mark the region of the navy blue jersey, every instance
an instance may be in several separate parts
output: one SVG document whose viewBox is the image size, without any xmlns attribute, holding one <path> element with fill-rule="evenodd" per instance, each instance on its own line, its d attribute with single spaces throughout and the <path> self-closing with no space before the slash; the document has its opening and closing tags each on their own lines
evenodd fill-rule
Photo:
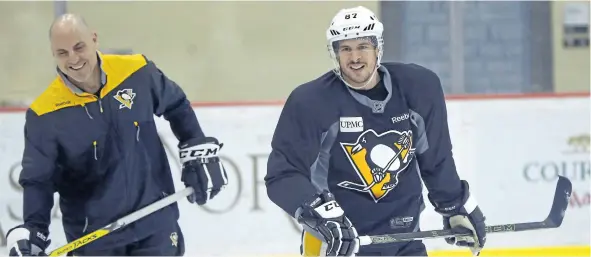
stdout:
<svg viewBox="0 0 591 257">
<path fill-rule="evenodd" d="M 26 114 L 25 135 L 25 148 L 19 182 L 24 190 L 24 225 L 35 227 L 47 235 L 54 192 L 60 193 L 59 205 L 63 215 L 62 219 L 66 237 L 69 241 L 91 232 L 166 196 L 175 192 L 172 176 L 165 151 L 157 131 L 154 115 L 162 116 L 169 121 L 173 132 L 181 142 L 191 138 L 204 137 L 194 112 L 180 87 L 161 72 L 154 63 L 139 54 L 126 56 L 99 54 L 105 84 L 97 95 L 85 93 L 67 84 L 63 77 L 57 76 L 48 88 L 32 104 Z M 124 245 L 146 237 L 163 228 L 170 228 L 178 219 L 178 207 L 173 204 L 85 247 L 89 249 L 99 249 Z"/>
<path fill-rule="evenodd" d="M 421 176 L 433 201 L 437 203 L 452 202 L 462 196 L 462 187 L 453 159 L 444 96 L 438 76 L 430 70 L 415 64 L 385 63 L 379 69 L 381 81 L 387 92 L 385 99 L 374 100 L 346 86 L 333 72 L 329 72 L 314 80 L 297 87 L 289 96 L 281 113 L 272 141 L 272 151 L 268 160 L 267 173 L 265 178 L 268 195 L 272 201 L 292 216 L 301 204 L 323 189 L 331 191 L 360 234 L 372 234 L 406 232 L 418 229 L 418 219 L 423 207 Z"/>
</svg>

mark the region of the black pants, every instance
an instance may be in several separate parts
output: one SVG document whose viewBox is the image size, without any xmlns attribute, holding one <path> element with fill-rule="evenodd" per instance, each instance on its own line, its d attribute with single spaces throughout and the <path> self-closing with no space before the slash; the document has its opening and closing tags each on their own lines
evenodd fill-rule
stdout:
<svg viewBox="0 0 591 257">
<path fill-rule="evenodd" d="M 103 250 L 84 250 L 84 246 L 80 250 L 76 250 L 73 254 L 75 256 L 183 256 L 185 251 L 184 238 L 179 226 L 177 224 L 175 228 L 158 231 L 154 234 L 146 238 L 127 245 Z"/>
<path fill-rule="evenodd" d="M 411 242 L 398 243 L 386 245 L 379 245 L 371 246 L 373 245 L 366 246 L 362 246 L 356 256 L 427 256 L 426 247 L 422 241 L 409 241 Z"/>
</svg>

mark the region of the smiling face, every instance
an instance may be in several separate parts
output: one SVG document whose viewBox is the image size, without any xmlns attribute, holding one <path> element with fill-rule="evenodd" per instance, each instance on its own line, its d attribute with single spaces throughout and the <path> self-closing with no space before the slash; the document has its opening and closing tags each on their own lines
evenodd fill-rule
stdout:
<svg viewBox="0 0 591 257">
<path fill-rule="evenodd" d="M 98 61 L 97 52 L 97 35 L 89 30 L 86 26 L 75 22 L 64 22 L 54 24 L 51 30 L 50 37 L 52 52 L 56 63 L 59 69 L 70 78 L 80 83 L 88 82 L 92 76 Z"/>
<path fill-rule="evenodd" d="M 372 77 L 375 73 L 377 62 L 378 50 L 372 42 L 367 38 L 360 38 L 356 39 L 350 39 L 337 42 L 338 46 L 336 51 L 343 79 L 353 87 L 363 87 Z"/>
</svg>

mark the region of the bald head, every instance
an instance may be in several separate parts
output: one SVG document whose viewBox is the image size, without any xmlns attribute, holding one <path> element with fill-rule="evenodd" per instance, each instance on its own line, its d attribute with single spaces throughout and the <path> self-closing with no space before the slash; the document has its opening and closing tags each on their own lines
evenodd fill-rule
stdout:
<svg viewBox="0 0 591 257">
<path fill-rule="evenodd" d="M 64 14 L 56 18 L 52 23 L 50 27 L 49 33 L 50 39 L 55 31 L 55 33 L 71 32 L 73 30 L 82 33 L 91 33 L 91 32 L 86 22 L 82 16 L 76 14 L 72 14 L 68 13 L 69 14 Z"/>
</svg>

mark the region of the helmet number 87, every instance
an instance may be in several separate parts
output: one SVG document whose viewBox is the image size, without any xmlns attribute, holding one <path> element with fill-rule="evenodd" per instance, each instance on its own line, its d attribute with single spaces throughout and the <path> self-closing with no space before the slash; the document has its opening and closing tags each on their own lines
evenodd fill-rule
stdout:
<svg viewBox="0 0 591 257">
<path fill-rule="evenodd" d="M 357 17 L 357 13 L 353 13 L 351 14 L 347 14 L 345 15 L 345 19 L 355 18 Z"/>
</svg>

